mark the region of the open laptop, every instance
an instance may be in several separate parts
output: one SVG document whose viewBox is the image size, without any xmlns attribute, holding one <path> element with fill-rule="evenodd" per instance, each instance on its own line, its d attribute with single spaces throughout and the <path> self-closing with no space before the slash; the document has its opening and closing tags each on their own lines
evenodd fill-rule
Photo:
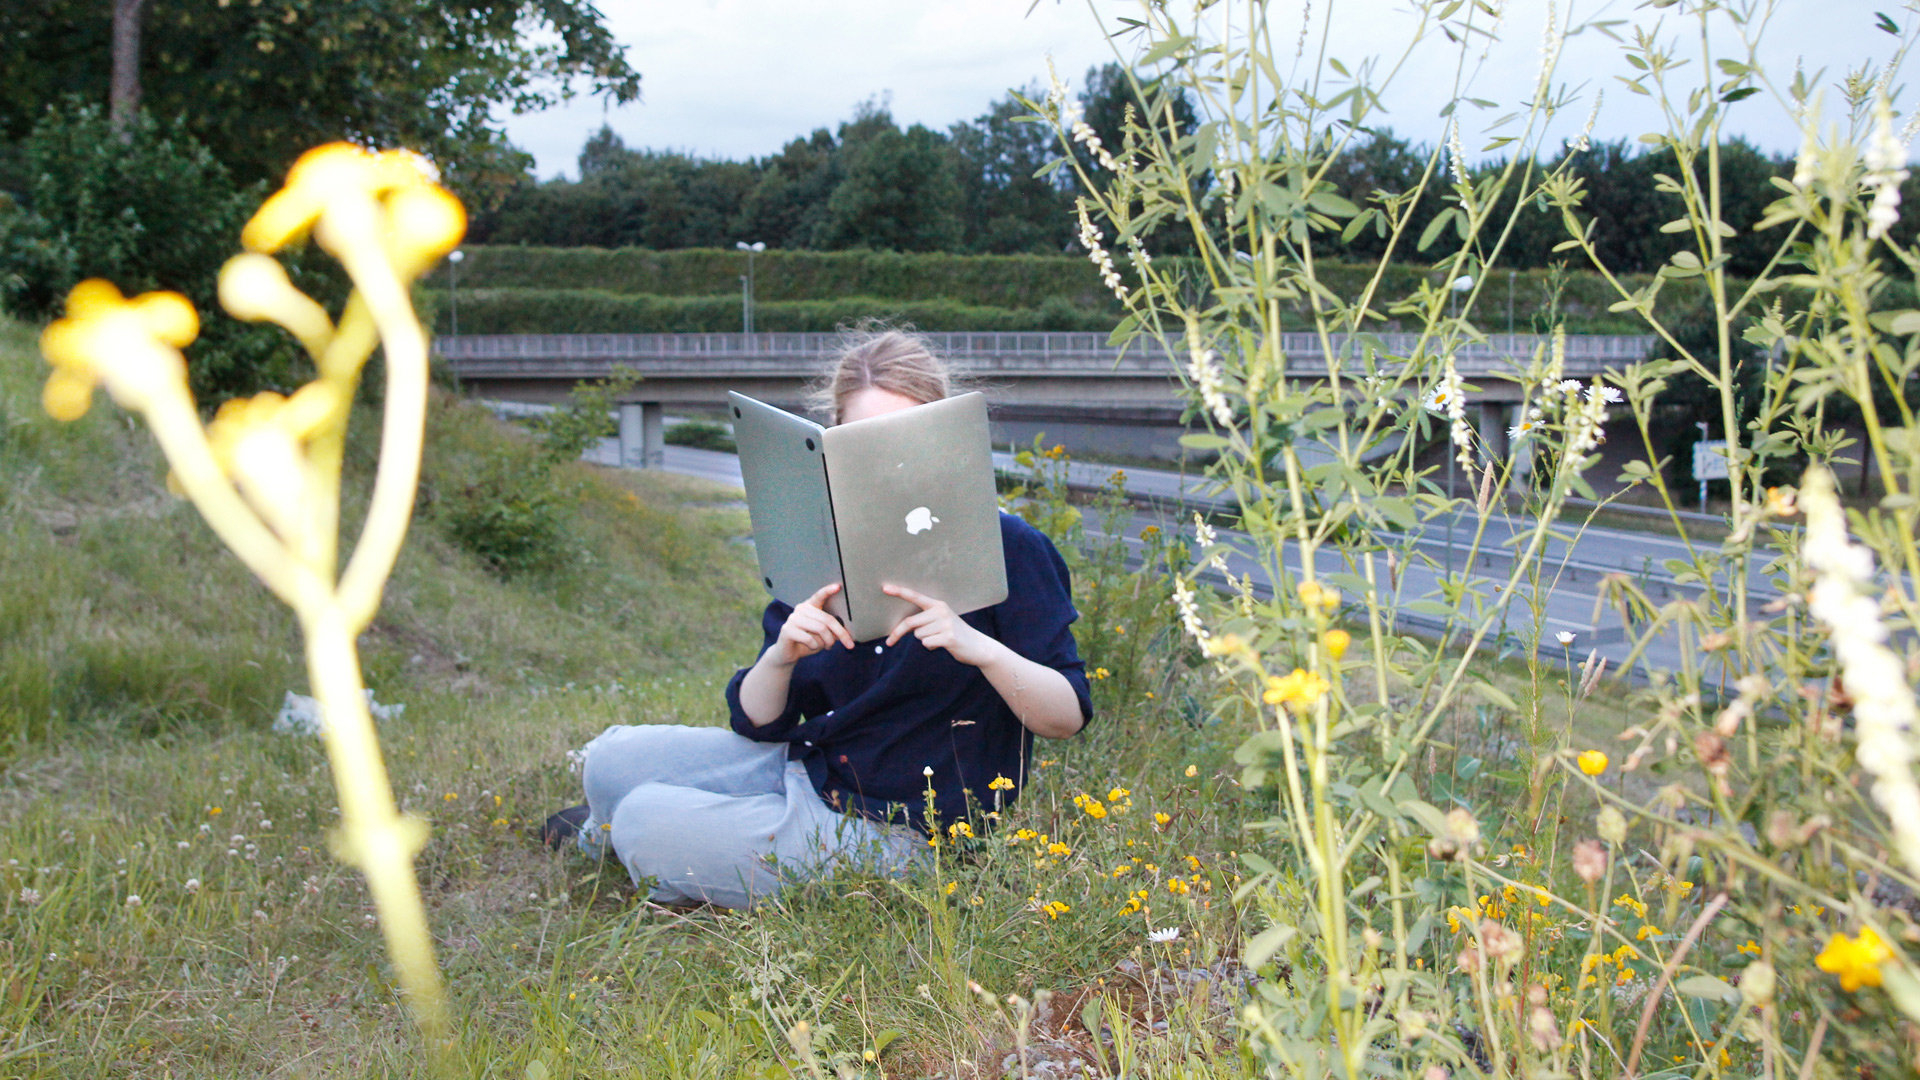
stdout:
<svg viewBox="0 0 1920 1080">
<path fill-rule="evenodd" d="M 763 583 L 775 599 L 797 606 L 824 585 L 841 581 L 844 588 L 829 601 L 828 610 L 847 624 L 856 642 L 881 638 L 918 606 L 880 591 L 883 584 L 901 585 L 940 599 L 961 614 L 1002 602 L 1007 592 L 985 398 L 975 392 L 828 428 L 738 393 L 728 394 Z"/>
</svg>

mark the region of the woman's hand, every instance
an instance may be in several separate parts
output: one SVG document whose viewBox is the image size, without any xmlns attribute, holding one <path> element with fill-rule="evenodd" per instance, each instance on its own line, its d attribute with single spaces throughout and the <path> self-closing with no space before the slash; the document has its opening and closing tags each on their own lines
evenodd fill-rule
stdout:
<svg viewBox="0 0 1920 1080">
<path fill-rule="evenodd" d="M 904 618 L 891 631 L 884 644 L 890 647 L 909 633 L 913 634 L 926 649 L 944 649 L 955 659 L 970 666 L 982 667 L 1000 658 L 1007 651 L 1004 645 L 977 630 L 954 613 L 947 603 L 902 586 L 882 585 L 886 594 L 908 600 L 922 609 Z"/>
<path fill-rule="evenodd" d="M 832 583 L 822 588 L 793 609 L 773 646 L 767 650 L 769 657 L 783 666 L 790 667 L 802 659 L 828 649 L 837 641 L 850 650 L 855 646 L 850 634 L 841 622 L 822 608 L 826 600 L 841 589 L 840 583 Z"/>
</svg>

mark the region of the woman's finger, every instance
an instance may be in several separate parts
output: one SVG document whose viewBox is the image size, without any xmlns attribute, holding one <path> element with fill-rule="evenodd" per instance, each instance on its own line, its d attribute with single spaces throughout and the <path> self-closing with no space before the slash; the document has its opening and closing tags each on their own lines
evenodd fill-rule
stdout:
<svg viewBox="0 0 1920 1080">
<path fill-rule="evenodd" d="M 818 609 L 822 608 L 827 599 L 841 588 L 840 583 L 836 582 L 821 587 L 804 602 L 805 605 Z"/>
<path fill-rule="evenodd" d="M 907 600 L 924 609 L 943 603 L 936 599 L 925 595 L 909 587 L 889 584 L 883 586 L 883 591 L 890 595 L 896 596 Z"/>
<path fill-rule="evenodd" d="M 890 647 L 911 631 L 918 636 L 922 628 L 939 617 L 936 613 L 923 610 L 903 618 L 890 632 L 885 644 Z"/>
</svg>

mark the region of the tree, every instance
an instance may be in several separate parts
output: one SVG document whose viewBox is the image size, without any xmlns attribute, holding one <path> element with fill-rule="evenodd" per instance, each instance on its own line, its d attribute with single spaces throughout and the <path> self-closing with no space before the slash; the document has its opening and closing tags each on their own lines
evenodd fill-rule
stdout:
<svg viewBox="0 0 1920 1080">
<path fill-rule="evenodd" d="M 357 0 L 351 4 L 288 0 L 249 0 L 245 3 L 123 4 L 138 21 L 124 28 L 137 36 L 137 77 L 130 82 L 143 106 L 157 117 L 183 117 L 188 131 L 244 183 L 279 177 L 302 149 L 341 138 L 377 145 L 404 145 L 427 153 L 471 199 L 524 170 L 524 159 L 510 150 L 495 117 L 503 110 L 528 111 L 554 103 L 582 87 L 622 103 L 638 98 L 640 81 L 589 0 Z M 47 111 L 69 96 L 105 104 L 113 75 L 115 4 L 100 0 L 9 0 L 0 6 L 0 139 L 17 142 Z"/>
<path fill-rule="evenodd" d="M 963 234 L 959 214 L 960 193 L 950 146 L 942 135 L 918 124 L 903 133 L 890 125 L 849 150 L 846 178 L 829 197 L 828 243 L 835 248 L 859 247 L 901 251 L 948 251 L 956 249 Z"/>
<path fill-rule="evenodd" d="M 970 252 L 1059 254 L 1073 237 L 1072 197 L 1065 183 L 1070 174 L 1060 169 L 1045 177 L 1036 174 L 1059 154 L 1052 132 L 1043 124 L 1021 121 L 1031 110 L 1011 93 L 975 120 L 954 124 L 948 133 L 957 162 L 966 250 Z M 1031 101 L 1042 92 L 1030 87 L 1024 94 Z"/>
</svg>

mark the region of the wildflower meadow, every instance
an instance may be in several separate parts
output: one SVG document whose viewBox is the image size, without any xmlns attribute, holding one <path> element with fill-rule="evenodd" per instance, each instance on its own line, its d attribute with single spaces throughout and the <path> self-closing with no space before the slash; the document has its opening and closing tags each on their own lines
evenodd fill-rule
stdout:
<svg viewBox="0 0 1920 1080">
<path fill-rule="evenodd" d="M 1054 538 L 1070 568 L 1098 716 L 1080 738 L 1037 746 L 1024 798 L 998 777 L 974 820 L 931 823 L 920 860 L 899 876 L 853 865 L 744 912 L 660 908 L 615 865 L 547 851 L 529 834 L 579 790 L 569 752 L 611 722 L 720 723 L 719 684 L 752 656 L 757 590 L 736 494 L 707 483 L 561 462 L 432 380 L 412 283 L 460 240 L 464 211 L 416 156 L 340 145 L 313 150 L 249 223 L 220 282 L 227 313 L 284 328 L 312 357 L 312 383 L 198 411 L 184 373 L 200 318 L 180 297 L 85 282 L 46 328 L 0 322 L 0 738 L 0 1076 L 1339 1077 L 1887 1077 L 1920 1072 L 1920 788 L 1914 776 L 1920 563 L 1920 311 L 1903 309 L 1920 257 L 1892 238 L 1912 132 L 1899 83 L 1920 19 L 1894 20 L 1848 72 L 1766 71 L 1767 0 L 1659 0 L 1633 25 L 1549 5 L 1533 90 L 1522 102 L 1480 103 L 1473 60 L 1515 13 L 1490 0 L 1420 0 L 1401 55 L 1334 57 L 1316 6 L 1149 0 L 1113 26 L 1136 101 L 1117 143 L 1102 141 L 1058 81 L 1026 105 L 1055 134 L 1081 245 L 1124 314 L 1113 341 L 1171 346 L 1219 509 L 1135 529 L 1122 472 L 1093 494 L 1069 487 L 1066 450 L 1036 440 L 1007 481 L 1007 503 Z M 1459 362 L 1487 337 L 1488 286 L 1519 214 L 1552 214 L 1568 264 L 1597 271 L 1658 344 L 1655 357 L 1571 378 L 1563 333 L 1488 375 Z M 1575 169 L 1603 109 L 1559 64 L 1574 34 L 1616 41 L 1620 93 L 1656 100 L 1667 124 L 1640 137 L 1674 155 L 1657 191 L 1689 245 L 1643 285 L 1608 270 Z M 1618 572 L 1592 586 L 1629 647 L 1618 663 L 1544 617 L 1568 548 L 1624 492 L 1647 497 L 1687 553 L 1661 567 L 1670 589 Z M 1327 170 L 1370 127 L 1411 56 L 1453 57 L 1449 131 L 1412 190 L 1336 195 Z M 1762 108 L 1794 116 L 1805 143 L 1756 230 L 1778 244 L 1764 274 L 1729 277 L 1719 155 L 1732 118 Z M 1705 396 L 1728 443 L 1725 520 L 1688 513 L 1654 434 L 1665 395 L 1684 385 Z M 357 291 L 336 313 L 294 289 L 275 257 L 308 239 L 341 264 Z M 1315 271 L 1329 239 L 1370 230 L 1389 253 L 1357 289 L 1330 289 Z M 266 730 L 280 692 L 301 684 L 324 706 L 319 739 Z M 506 515 L 472 512 L 526 474 L 552 488 Z M 1443 567 L 1421 537 L 1455 518 L 1478 530 Z M 1507 423 L 1474 422 L 1480 394 L 1496 379 L 1520 398 Z M 1324 371 L 1290 365 L 1283 334 L 1312 334 Z M 1636 444 L 1617 477 L 1597 477 L 1605 438 Z M 1506 153 L 1504 169 L 1467 173 L 1467 145 Z M 1415 236 L 1409 208 L 1430 192 L 1447 208 Z M 1197 255 L 1154 257 L 1172 234 Z M 102 385 L 125 413 L 92 407 Z"/>
</svg>

